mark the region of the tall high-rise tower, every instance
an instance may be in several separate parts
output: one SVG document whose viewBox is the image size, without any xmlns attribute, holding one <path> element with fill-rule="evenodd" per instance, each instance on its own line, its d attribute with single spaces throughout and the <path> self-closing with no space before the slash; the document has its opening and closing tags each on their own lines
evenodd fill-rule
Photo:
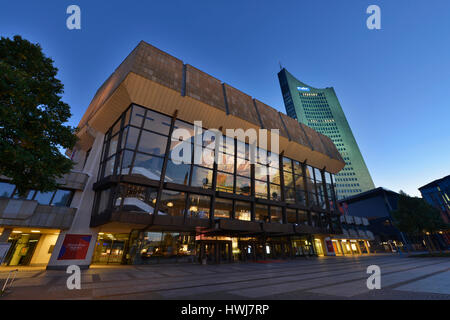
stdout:
<svg viewBox="0 0 450 320">
<path fill-rule="evenodd" d="M 374 184 L 361 153 L 335 92 L 333 87 L 322 89 L 314 88 L 300 81 L 293 76 L 284 68 L 278 74 L 278 75 L 287 114 L 291 117 L 325 135 L 332 139 L 346 163 L 346 165 L 341 172 L 336 175 L 336 192 L 339 199 L 345 198 L 375 188 Z"/>
</svg>

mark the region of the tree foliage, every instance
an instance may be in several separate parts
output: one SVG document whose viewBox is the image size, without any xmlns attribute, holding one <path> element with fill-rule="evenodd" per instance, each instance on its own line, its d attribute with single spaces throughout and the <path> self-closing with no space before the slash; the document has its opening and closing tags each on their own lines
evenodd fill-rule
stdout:
<svg viewBox="0 0 450 320">
<path fill-rule="evenodd" d="M 28 190 L 51 191 L 57 187 L 55 179 L 70 171 L 73 165 L 72 161 L 59 152 L 59 148 L 72 148 L 76 142 L 75 128 L 65 125 L 71 115 L 69 105 L 60 100 L 64 85 L 56 78 L 57 70 L 53 65 L 53 60 L 44 55 L 39 44 L 34 44 L 15 35 L 13 39 L 1 37 L 0 43 L 0 174 L 9 177 L 22 195 Z"/>
<path fill-rule="evenodd" d="M 448 225 L 445 224 L 438 210 L 426 202 L 424 199 L 416 197 L 411 197 L 401 191 L 400 193 L 397 210 L 392 212 L 392 216 L 394 220 L 394 223 L 399 230 L 408 234 L 416 236 L 422 236 L 428 233 L 432 234 L 440 230 L 444 230 L 448 229 Z"/>
</svg>

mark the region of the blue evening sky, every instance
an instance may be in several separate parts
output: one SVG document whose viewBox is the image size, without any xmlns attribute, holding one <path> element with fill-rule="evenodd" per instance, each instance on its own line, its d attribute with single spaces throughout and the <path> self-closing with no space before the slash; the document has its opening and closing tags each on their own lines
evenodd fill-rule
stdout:
<svg viewBox="0 0 450 320">
<path fill-rule="evenodd" d="M 415 1 L 407 0 L 316 0 L 268 1 L 262 0 L 154 1 L 104 1 L 61 0 L 57 1 L 3 1 L 0 5 L 0 35 L 9 37 L 18 34 L 33 42 L 40 42 L 46 55 L 53 58 L 59 70 L 59 77 L 65 85 L 64 100 L 72 107 L 71 125 L 77 125 L 97 89 L 141 39 L 163 50 L 280 110 L 285 112 L 277 77 L 279 62 L 300 80 L 314 87 L 334 87 L 376 186 L 382 186 L 397 191 L 401 189 L 412 195 L 418 195 L 418 187 L 450 173 L 450 18 L 450 0 Z M 371 31 L 366 28 L 366 7 L 374 3 L 381 7 L 382 30 Z M 79 5 L 82 13 L 81 30 L 67 30 L 66 25 L 66 8 L 71 4 Z"/>
</svg>

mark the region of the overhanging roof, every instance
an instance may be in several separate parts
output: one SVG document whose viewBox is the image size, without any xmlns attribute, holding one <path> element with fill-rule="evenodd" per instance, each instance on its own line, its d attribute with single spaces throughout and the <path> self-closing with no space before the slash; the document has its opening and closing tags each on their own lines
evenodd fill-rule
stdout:
<svg viewBox="0 0 450 320">
<path fill-rule="evenodd" d="M 222 128 L 223 132 L 228 128 L 241 128 L 245 130 L 251 128 L 280 129 L 280 151 L 286 156 L 319 168 L 326 168 L 328 172 L 337 173 L 344 167 L 345 163 L 331 139 L 300 123 L 284 114 L 207 74 L 156 48 L 142 41 L 137 46 L 98 90 L 79 124 L 79 146 L 86 150 L 93 142 L 90 128 L 104 133 L 132 102 L 170 115 L 176 112 L 179 119 L 189 122 L 201 120 L 205 128 Z M 270 131 L 268 137 L 270 147 Z"/>
</svg>

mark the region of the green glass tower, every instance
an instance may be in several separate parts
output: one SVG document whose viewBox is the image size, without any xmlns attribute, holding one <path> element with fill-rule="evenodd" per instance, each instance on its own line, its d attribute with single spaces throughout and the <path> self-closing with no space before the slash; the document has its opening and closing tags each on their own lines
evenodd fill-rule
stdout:
<svg viewBox="0 0 450 320">
<path fill-rule="evenodd" d="M 375 188 L 374 184 L 356 141 L 334 90 L 332 87 L 321 89 L 314 88 L 298 80 L 284 68 L 278 74 L 281 89 L 287 114 L 291 117 L 325 135 L 332 139 L 347 165 L 336 176 L 336 192 L 339 199 L 346 198 Z"/>
</svg>

